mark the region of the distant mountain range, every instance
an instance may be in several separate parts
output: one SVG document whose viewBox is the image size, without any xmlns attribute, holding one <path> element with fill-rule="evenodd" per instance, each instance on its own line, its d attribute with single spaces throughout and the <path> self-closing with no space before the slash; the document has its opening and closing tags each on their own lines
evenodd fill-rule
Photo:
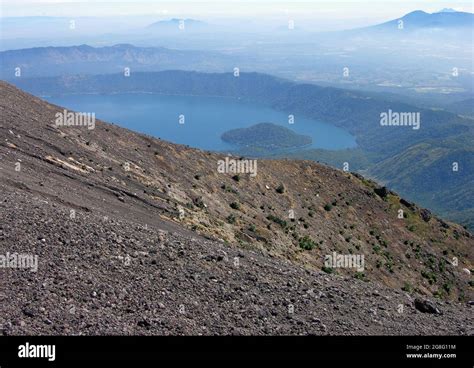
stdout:
<svg viewBox="0 0 474 368">
<path fill-rule="evenodd" d="M 435 13 L 428 13 L 420 10 L 416 10 L 407 14 L 403 17 L 373 26 L 363 28 L 363 30 L 378 31 L 397 31 L 402 29 L 407 31 L 411 31 L 433 29 L 449 29 L 470 28 L 474 27 L 474 14 L 465 12 L 460 12 L 452 10 L 446 10 Z"/>
<path fill-rule="evenodd" d="M 106 74 L 123 72 L 126 67 L 130 68 L 131 72 L 138 71 L 151 71 L 175 69 L 205 71 L 212 70 L 223 71 L 232 69 L 236 59 L 216 52 L 205 51 L 173 50 L 161 47 L 138 47 L 128 44 L 119 44 L 114 46 L 96 47 L 84 45 L 65 47 L 43 47 L 4 51 L 0 53 L 0 78 L 9 79 L 15 77 L 16 68 L 21 68 L 21 77 L 51 76 L 77 74 Z"/>
<path fill-rule="evenodd" d="M 327 151 L 322 157 L 319 151 L 300 152 L 296 157 L 324 161 L 341 169 L 344 162 L 350 162 L 350 170 L 361 170 L 412 199 L 474 229 L 474 191 L 471 186 L 474 181 L 474 125 L 471 120 L 443 111 L 436 111 L 385 98 L 379 98 L 372 94 L 306 84 L 300 84 L 258 73 L 241 73 L 237 79 L 232 73 L 218 74 L 209 74 L 179 71 L 167 71 L 154 73 L 134 73 L 126 79 L 122 74 L 76 77 L 17 79 L 11 81 L 21 88 L 37 95 L 46 95 L 70 93 L 97 93 L 148 92 L 166 94 L 207 95 L 235 97 L 266 105 L 285 112 L 331 123 L 348 131 L 356 136 L 359 148 L 355 150 L 339 151 Z M 381 113 L 389 111 L 419 113 L 421 118 L 420 129 L 416 130 L 408 126 L 380 126 Z M 458 163 L 459 170 L 453 171 L 453 163 Z M 448 192 L 450 200 L 446 200 Z"/>
<path fill-rule="evenodd" d="M 452 8 L 444 8 L 442 9 L 438 12 L 436 13 L 451 12 L 456 12 L 458 11 Z"/>
<path fill-rule="evenodd" d="M 197 20 L 193 19 L 182 19 L 175 18 L 168 20 L 161 20 L 153 23 L 146 27 L 149 30 L 157 30 L 164 31 L 181 30 L 191 29 L 194 30 L 207 28 L 208 24 L 202 21 Z"/>
<path fill-rule="evenodd" d="M 421 10 L 416 10 L 409 13 L 400 18 L 395 19 L 377 25 L 365 27 L 362 29 L 383 30 L 387 31 L 391 30 L 398 29 L 400 21 L 403 21 L 403 27 L 407 30 L 412 30 L 434 28 L 455 28 L 472 27 L 474 24 L 474 16 L 472 13 L 462 12 L 449 8 L 444 8 L 438 12 L 432 13 L 428 13 Z M 168 20 L 161 20 L 147 26 L 148 30 L 169 32 L 190 29 L 194 31 L 200 31 L 209 30 L 216 27 L 205 22 L 194 19 L 185 19 L 173 18 Z M 283 31 L 287 32 L 289 29 L 288 25 L 277 27 L 276 31 Z M 299 27 L 294 27 L 294 31 L 305 31 Z"/>
</svg>

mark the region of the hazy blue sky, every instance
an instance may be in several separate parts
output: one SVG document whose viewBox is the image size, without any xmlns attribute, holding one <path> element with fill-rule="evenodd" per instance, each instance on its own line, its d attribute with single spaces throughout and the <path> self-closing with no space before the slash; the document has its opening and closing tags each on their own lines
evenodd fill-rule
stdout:
<svg viewBox="0 0 474 368">
<path fill-rule="evenodd" d="M 402 14 L 415 9 L 420 9 L 431 12 L 447 7 L 472 12 L 472 1 L 414 0 L 379 0 L 375 1 L 353 0 L 322 0 L 285 1 L 271 0 L 236 0 L 204 1 L 200 0 L 172 1 L 143 0 L 139 1 L 121 0 L 104 0 L 100 1 L 88 0 L 77 1 L 69 0 L 2 0 L 3 16 L 47 15 L 52 16 L 85 16 L 138 15 L 150 15 L 151 13 L 172 15 L 181 14 L 206 17 L 228 15 L 239 16 L 252 16 L 258 14 L 286 14 L 304 16 L 328 14 L 340 18 L 381 16 L 379 17 L 390 17 L 396 14 Z"/>
<path fill-rule="evenodd" d="M 273 0 L 236 0 L 204 1 L 200 0 L 172 1 L 143 0 L 139 1 L 121 0 L 104 0 L 100 1 L 88 0 L 77 1 L 69 0 L 2 0 L 2 16 L 66 16 L 64 17 L 139 15 L 154 16 L 158 19 L 179 18 L 193 18 L 210 21 L 216 23 L 225 22 L 231 18 L 249 18 L 254 22 L 277 22 L 281 23 L 291 19 L 303 26 L 317 29 L 342 28 L 373 24 L 399 17 L 411 11 L 419 9 L 429 12 L 439 11 L 443 8 L 452 8 L 462 11 L 473 11 L 472 1 L 416 0 L 370 0 L 320 0 L 285 1 Z"/>
</svg>

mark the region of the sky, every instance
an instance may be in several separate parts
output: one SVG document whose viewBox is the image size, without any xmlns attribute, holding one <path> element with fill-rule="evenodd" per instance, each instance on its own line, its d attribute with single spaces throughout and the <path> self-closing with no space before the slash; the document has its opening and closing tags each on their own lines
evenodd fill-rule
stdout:
<svg viewBox="0 0 474 368">
<path fill-rule="evenodd" d="M 423 10 L 429 12 L 435 12 L 445 8 L 451 8 L 461 11 L 473 12 L 473 1 L 417 0 L 300 0 L 293 1 L 273 0 L 189 0 L 183 1 L 179 0 L 169 1 L 145 0 L 132 1 L 128 0 L 78 0 L 2 0 L 1 17 L 33 16 L 76 17 L 95 17 L 140 16 L 153 17 L 159 20 L 174 18 L 191 18 L 211 22 L 215 24 L 232 22 L 241 19 L 248 19 L 254 24 L 259 22 L 283 24 L 291 20 L 307 29 L 318 29 L 333 30 L 370 25 L 394 19 L 414 10 Z"/>
<path fill-rule="evenodd" d="M 380 0 L 376 1 L 358 0 L 304 0 L 290 1 L 268 0 L 218 0 L 204 1 L 200 0 L 172 1 L 143 0 L 139 1 L 121 0 L 103 0 L 99 1 L 89 0 L 76 1 L 70 0 L 2 0 L 2 16 L 91 16 L 141 15 L 160 14 L 172 16 L 182 14 L 198 17 L 229 16 L 252 16 L 258 14 L 267 15 L 287 14 L 297 16 L 331 15 L 339 18 L 360 17 L 391 17 L 395 14 L 408 12 L 417 9 L 433 12 L 445 8 L 454 8 L 458 10 L 472 12 L 472 1 L 414 0 Z"/>
</svg>

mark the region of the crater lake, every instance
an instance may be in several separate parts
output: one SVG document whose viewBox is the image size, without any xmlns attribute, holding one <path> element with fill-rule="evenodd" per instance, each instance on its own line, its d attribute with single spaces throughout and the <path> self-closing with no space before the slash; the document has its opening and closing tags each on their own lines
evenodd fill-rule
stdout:
<svg viewBox="0 0 474 368">
<path fill-rule="evenodd" d="M 222 134 L 231 129 L 248 127 L 263 122 L 268 122 L 286 127 L 299 134 L 303 134 L 312 138 L 312 144 L 306 147 L 336 150 L 356 147 L 356 141 L 354 136 L 342 129 L 326 123 L 307 118 L 303 116 L 294 115 L 294 124 L 289 124 L 288 113 L 276 110 L 266 106 L 226 97 L 164 95 L 145 93 L 121 93 L 119 94 L 80 94 L 46 97 L 49 102 L 59 105 L 78 112 L 95 113 L 96 118 L 142 133 L 176 143 L 188 145 L 197 148 L 214 151 L 230 151 L 236 148 L 220 139 Z"/>
</svg>

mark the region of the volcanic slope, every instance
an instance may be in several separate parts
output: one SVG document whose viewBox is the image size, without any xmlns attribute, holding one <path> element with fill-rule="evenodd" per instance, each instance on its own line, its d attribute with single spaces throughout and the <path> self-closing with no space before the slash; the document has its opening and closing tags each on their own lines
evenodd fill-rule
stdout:
<svg viewBox="0 0 474 368">
<path fill-rule="evenodd" d="M 166 142 L 98 121 L 94 130 L 86 127 L 55 126 L 55 113 L 64 111 L 1 81 L 0 86 L 0 182 L 1 192 L 0 255 L 19 253 L 38 255 L 38 270 L 0 268 L 0 334 L 11 334 L 472 334 L 472 290 L 469 272 L 472 267 L 473 236 L 461 227 L 434 217 L 430 213 L 361 177 L 307 161 L 259 160 L 257 176 L 220 173 L 216 168 L 224 156 Z M 332 253 L 364 255 L 364 271 L 324 266 L 324 256 Z M 432 302 L 414 302 L 416 298 Z"/>
</svg>

